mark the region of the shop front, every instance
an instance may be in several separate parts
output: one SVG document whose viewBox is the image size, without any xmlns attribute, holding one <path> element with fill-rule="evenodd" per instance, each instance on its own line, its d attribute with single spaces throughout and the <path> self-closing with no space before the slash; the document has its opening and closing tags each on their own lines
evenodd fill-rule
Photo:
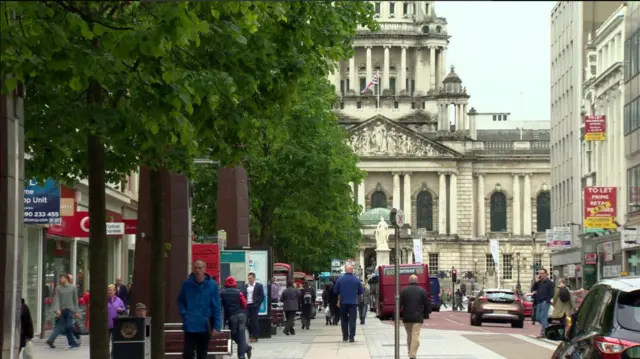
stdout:
<svg viewBox="0 0 640 359">
<path fill-rule="evenodd" d="M 620 244 L 620 238 L 619 233 L 614 233 L 606 239 L 597 244 L 597 277 L 598 281 L 610 278 L 616 278 L 621 276 L 622 270 L 623 255 Z"/>
<path fill-rule="evenodd" d="M 620 244 L 622 255 L 622 271 L 624 275 L 628 275 L 635 276 L 640 275 L 640 226 L 637 226 L 632 229 L 624 229 L 622 238 Z"/>
<path fill-rule="evenodd" d="M 582 285 L 583 270 L 582 269 L 582 254 L 579 247 L 574 247 L 572 248 L 563 250 L 559 250 L 552 253 L 552 258 L 551 260 L 553 268 L 553 280 L 556 281 L 560 278 L 565 278 L 566 284 L 572 288 L 580 288 Z"/>
</svg>

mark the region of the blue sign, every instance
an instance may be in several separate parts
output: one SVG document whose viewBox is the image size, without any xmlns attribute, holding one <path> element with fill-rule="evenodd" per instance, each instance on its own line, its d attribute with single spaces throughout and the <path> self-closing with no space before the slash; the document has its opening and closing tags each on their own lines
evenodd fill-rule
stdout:
<svg viewBox="0 0 640 359">
<path fill-rule="evenodd" d="M 60 224 L 60 187 L 58 183 L 52 180 L 47 180 L 43 185 L 39 185 L 35 178 L 25 183 L 24 192 L 24 223 L 29 224 Z"/>
</svg>

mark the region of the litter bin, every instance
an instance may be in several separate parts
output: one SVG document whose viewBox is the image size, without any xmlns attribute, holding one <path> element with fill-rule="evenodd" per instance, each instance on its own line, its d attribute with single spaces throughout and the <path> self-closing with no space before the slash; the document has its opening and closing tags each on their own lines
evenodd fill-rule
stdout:
<svg viewBox="0 0 640 359">
<path fill-rule="evenodd" d="M 113 338 L 112 347 L 112 357 L 119 359 L 142 359 L 151 357 L 151 318 L 127 317 L 118 317 L 115 321 L 112 333 Z"/>
</svg>

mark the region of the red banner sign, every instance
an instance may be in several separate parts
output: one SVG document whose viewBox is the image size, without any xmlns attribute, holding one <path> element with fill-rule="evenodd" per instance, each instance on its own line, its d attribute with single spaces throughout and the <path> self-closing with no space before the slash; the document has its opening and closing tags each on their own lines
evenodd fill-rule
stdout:
<svg viewBox="0 0 640 359">
<path fill-rule="evenodd" d="M 136 235 L 137 233 L 138 220 L 136 219 L 124 219 L 123 222 L 124 222 L 125 230 L 125 235 Z"/>
<path fill-rule="evenodd" d="M 586 115 L 584 118 L 585 140 L 590 141 L 604 141 L 606 138 L 606 115 Z"/>
<path fill-rule="evenodd" d="M 75 212 L 74 216 L 65 216 L 61 217 L 61 223 L 59 224 L 52 225 L 47 229 L 47 233 L 50 234 L 70 238 L 89 238 L 90 227 L 89 218 L 89 212 Z M 116 212 L 106 210 L 107 214 L 106 222 L 111 223 L 123 223 L 122 215 Z M 115 237 L 119 237 L 121 235 L 115 235 Z"/>
<path fill-rule="evenodd" d="M 210 276 L 218 281 L 220 280 L 220 252 L 218 244 L 192 244 L 192 261 L 194 262 L 197 260 L 203 260 L 206 264 L 206 271 Z"/>
<path fill-rule="evenodd" d="M 584 201 L 585 205 L 584 220 L 584 228 L 613 229 L 617 228 L 616 222 L 617 212 L 617 187 L 584 187 Z"/>
</svg>

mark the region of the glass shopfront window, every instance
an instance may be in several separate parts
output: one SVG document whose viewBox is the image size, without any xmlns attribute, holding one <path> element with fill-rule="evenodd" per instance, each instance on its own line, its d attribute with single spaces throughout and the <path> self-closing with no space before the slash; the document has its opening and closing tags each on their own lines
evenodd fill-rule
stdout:
<svg viewBox="0 0 640 359">
<path fill-rule="evenodd" d="M 24 227 L 24 240 L 22 258 L 23 269 L 22 272 L 22 297 L 30 310 L 35 331 L 39 332 L 40 327 L 39 322 L 39 315 L 40 311 L 42 294 L 40 285 L 42 262 L 42 251 L 41 244 L 43 229 L 39 227 Z"/>
<path fill-rule="evenodd" d="M 86 292 L 89 291 L 89 245 L 90 244 L 78 241 L 77 243 L 76 258 L 76 267 L 75 282 L 78 287 L 78 295 L 81 296 Z"/>
<path fill-rule="evenodd" d="M 55 289 L 58 284 L 58 279 L 61 274 L 71 274 L 71 245 L 73 242 L 69 239 L 57 237 L 55 238 L 51 237 L 46 239 L 46 250 L 44 277 L 44 289 L 45 307 L 43 311 L 44 321 L 44 330 L 52 330 L 55 318 L 55 311 L 53 305 L 53 300 L 55 293 Z"/>
</svg>

